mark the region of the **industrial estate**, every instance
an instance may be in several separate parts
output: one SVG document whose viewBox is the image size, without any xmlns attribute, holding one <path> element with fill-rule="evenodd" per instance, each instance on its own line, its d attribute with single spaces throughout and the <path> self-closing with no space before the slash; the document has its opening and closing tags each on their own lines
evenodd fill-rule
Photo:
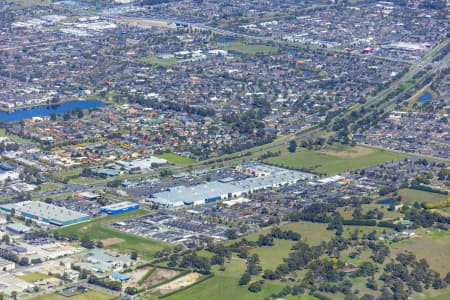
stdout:
<svg viewBox="0 0 450 300">
<path fill-rule="evenodd" d="M 0 0 L 0 299 L 47 300 L 158 300 L 450 300 L 450 71 L 449 1 L 439 0 L 60 0 Z"/>
</svg>

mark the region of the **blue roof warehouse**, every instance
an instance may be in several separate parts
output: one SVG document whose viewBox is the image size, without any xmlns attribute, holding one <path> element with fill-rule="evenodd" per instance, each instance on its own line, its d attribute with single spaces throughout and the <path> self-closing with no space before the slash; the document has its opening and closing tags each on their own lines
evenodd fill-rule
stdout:
<svg viewBox="0 0 450 300">
<path fill-rule="evenodd" d="M 13 208 L 16 214 L 24 217 L 43 222 L 59 226 L 64 226 L 81 222 L 90 220 L 90 216 L 86 214 L 54 205 L 38 201 L 25 201 L 23 202 L 1 205 L 0 210 L 10 213 Z"/>
</svg>

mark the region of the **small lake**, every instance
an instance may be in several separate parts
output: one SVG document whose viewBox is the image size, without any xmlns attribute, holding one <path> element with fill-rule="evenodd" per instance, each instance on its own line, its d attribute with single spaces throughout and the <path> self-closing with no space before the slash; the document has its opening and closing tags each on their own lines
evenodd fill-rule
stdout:
<svg viewBox="0 0 450 300">
<path fill-rule="evenodd" d="M 418 102 L 424 102 L 430 100 L 432 97 L 432 95 L 428 92 L 424 93 L 418 100 Z"/>
<path fill-rule="evenodd" d="M 21 120 L 39 116 L 39 117 L 43 117 L 50 116 L 51 113 L 54 112 L 58 114 L 67 112 L 68 110 L 72 110 L 78 107 L 82 109 L 101 107 L 106 106 L 106 104 L 99 101 L 92 100 L 80 101 L 73 101 L 55 105 L 43 106 L 39 106 L 31 108 L 13 111 L 11 112 L 0 111 L 0 120 L 5 122 L 9 122 Z"/>
<path fill-rule="evenodd" d="M 388 198 L 390 199 L 381 200 L 376 202 L 378 204 L 384 205 L 391 204 L 392 200 L 392 198 Z"/>
</svg>

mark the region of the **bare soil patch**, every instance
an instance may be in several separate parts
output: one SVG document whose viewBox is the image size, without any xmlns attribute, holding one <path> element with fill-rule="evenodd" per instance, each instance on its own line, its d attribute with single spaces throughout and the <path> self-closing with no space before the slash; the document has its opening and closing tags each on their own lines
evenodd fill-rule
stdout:
<svg viewBox="0 0 450 300">
<path fill-rule="evenodd" d="M 203 276 L 199 273 L 193 272 L 179 278 L 168 283 L 162 285 L 152 290 L 153 293 L 158 292 L 164 295 L 171 292 L 190 285 L 194 283 L 202 277 Z"/>
<path fill-rule="evenodd" d="M 174 277 L 179 274 L 179 271 L 166 269 L 156 269 L 153 273 L 145 282 L 147 284 L 151 286 L 169 279 Z"/>
<path fill-rule="evenodd" d="M 102 242 L 104 246 L 105 247 L 106 247 L 116 244 L 123 242 L 125 240 L 118 238 L 109 238 L 102 240 Z"/>
<path fill-rule="evenodd" d="M 335 151 L 330 149 L 328 150 L 320 151 L 320 153 L 328 155 L 330 155 L 345 159 L 349 159 L 367 155 L 371 154 L 375 151 L 374 150 L 369 148 L 358 146 L 356 146 L 352 148 L 347 150 L 341 151 Z"/>
</svg>

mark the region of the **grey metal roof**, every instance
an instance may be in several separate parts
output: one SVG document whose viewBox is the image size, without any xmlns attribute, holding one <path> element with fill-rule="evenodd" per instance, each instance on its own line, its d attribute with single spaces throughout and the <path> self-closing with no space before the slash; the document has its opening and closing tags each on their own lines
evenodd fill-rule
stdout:
<svg viewBox="0 0 450 300">
<path fill-rule="evenodd" d="M 267 176 L 251 177 L 243 180 L 230 182 L 216 181 L 188 187 L 184 186 L 178 186 L 166 191 L 154 194 L 152 200 L 159 203 L 170 206 L 179 206 L 185 203 L 196 203 L 212 198 L 222 196 L 228 196 L 229 193 L 245 193 L 251 191 L 267 188 L 275 187 L 281 185 L 294 183 L 300 180 L 308 180 L 313 179 L 314 175 L 302 172 L 289 170 L 264 164 L 256 163 L 250 163 L 240 166 L 245 169 L 249 169 L 268 174 Z"/>
<path fill-rule="evenodd" d="M 1 206 L 9 210 L 12 208 L 19 212 L 27 213 L 32 215 L 62 223 L 68 222 L 89 216 L 79 212 L 43 202 L 37 201 L 26 201 L 13 204 L 8 204 Z"/>
</svg>

